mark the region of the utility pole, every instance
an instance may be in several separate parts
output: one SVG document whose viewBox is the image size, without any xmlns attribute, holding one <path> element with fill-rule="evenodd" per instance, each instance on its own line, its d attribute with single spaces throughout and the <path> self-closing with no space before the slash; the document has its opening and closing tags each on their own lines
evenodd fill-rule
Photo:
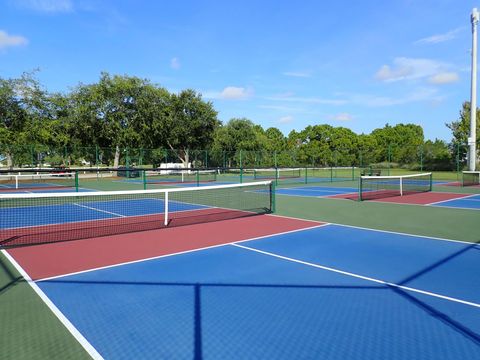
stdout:
<svg viewBox="0 0 480 360">
<path fill-rule="evenodd" d="M 473 8 L 471 16 L 472 30 L 472 52 L 471 75 L 471 97 L 470 128 L 470 135 L 468 139 L 469 150 L 469 154 L 468 158 L 469 162 L 469 171 L 476 171 L 476 111 L 477 107 L 476 104 L 476 100 L 477 64 L 477 27 L 479 20 L 480 15 L 477 8 Z"/>
</svg>

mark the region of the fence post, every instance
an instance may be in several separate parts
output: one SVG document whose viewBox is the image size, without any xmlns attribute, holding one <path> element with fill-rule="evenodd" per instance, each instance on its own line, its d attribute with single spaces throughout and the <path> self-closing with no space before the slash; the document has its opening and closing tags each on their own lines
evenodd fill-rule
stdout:
<svg viewBox="0 0 480 360">
<path fill-rule="evenodd" d="M 423 145 L 420 145 L 420 163 L 421 171 L 423 171 L 423 156 L 424 156 L 423 152 L 424 150 Z"/>
<path fill-rule="evenodd" d="M 392 156 L 391 151 L 391 144 L 389 144 L 388 147 L 387 164 L 387 175 L 390 175 L 391 161 Z"/>
<path fill-rule="evenodd" d="M 99 166 L 99 152 L 98 145 L 95 145 L 95 164 L 98 169 Z"/>
<path fill-rule="evenodd" d="M 243 183 L 243 171 L 242 154 L 242 150 L 240 150 L 239 155 L 240 174 L 240 183 Z"/>
<path fill-rule="evenodd" d="M 456 153 L 456 167 L 457 177 L 457 181 L 459 181 L 460 165 L 460 152 L 459 154 L 460 148 L 459 150 L 460 145 L 458 142 L 456 145 L 457 150 Z"/>
</svg>

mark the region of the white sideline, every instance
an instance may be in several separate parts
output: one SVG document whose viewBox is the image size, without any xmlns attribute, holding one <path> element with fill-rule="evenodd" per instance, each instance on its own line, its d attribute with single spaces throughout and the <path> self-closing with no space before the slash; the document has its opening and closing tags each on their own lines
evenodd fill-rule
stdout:
<svg viewBox="0 0 480 360">
<path fill-rule="evenodd" d="M 396 288 L 411 292 L 413 292 L 459 303 L 475 307 L 480 309 L 480 304 L 435 293 L 423 290 L 405 286 L 389 282 L 382 280 L 361 275 L 321 265 L 300 260 L 280 255 L 234 243 L 231 245 L 236 247 L 255 252 L 274 257 L 284 260 L 301 264 L 348 276 Z"/>
<path fill-rule="evenodd" d="M 52 312 L 80 344 L 85 350 L 93 359 L 97 360 L 104 359 L 98 352 L 79 331 L 65 316 L 55 305 L 40 288 L 29 276 L 25 271 L 16 261 L 6 250 L 0 250 L 3 254 L 11 263 L 30 286 Z"/>
</svg>

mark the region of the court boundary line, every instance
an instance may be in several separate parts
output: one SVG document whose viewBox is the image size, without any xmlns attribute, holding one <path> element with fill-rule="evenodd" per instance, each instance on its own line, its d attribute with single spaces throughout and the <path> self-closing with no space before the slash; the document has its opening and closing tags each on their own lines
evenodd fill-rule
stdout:
<svg viewBox="0 0 480 360">
<path fill-rule="evenodd" d="M 16 269 L 26 281 L 37 295 L 62 324 L 93 359 L 98 360 L 104 359 L 95 348 L 68 319 L 47 295 L 43 291 L 30 277 L 28 274 L 6 250 L 2 249 L 1 252 Z"/>
<path fill-rule="evenodd" d="M 437 205 L 438 204 L 454 200 L 459 200 L 480 195 L 480 194 L 470 194 L 446 192 L 434 192 L 437 193 L 445 193 L 459 195 L 463 195 L 456 198 L 430 203 L 422 204 L 409 203 L 405 203 L 389 201 L 372 200 L 368 200 L 368 203 L 393 204 L 398 205 L 421 206 L 433 206 L 439 208 L 451 209 L 470 210 L 478 210 L 480 209 L 472 208 L 453 207 Z M 323 195 L 317 196 L 285 194 L 279 193 L 278 192 L 275 194 L 283 196 L 299 197 L 317 199 L 326 199 L 341 200 L 358 201 L 353 199 L 340 197 L 341 196 L 347 196 L 351 195 L 354 196 L 358 194 L 356 192 L 346 193 L 338 193 L 334 195 Z M 295 189 L 293 188 L 284 188 L 287 189 Z"/>
<path fill-rule="evenodd" d="M 358 200 L 358 190 L 357 192 L 343 193 L 332 195 L 318 196 L 315 198 L 325 198 L 337 200 L 346 200 L 353 201 L 357 202 Z M 356 196 L 357 198 L 357 199 L 353 199 L 345 197 L 340 197 L 340 195 L 345 196 L 351 196 L 349 195 Z"/>
<path fill-rule="evenodd" d="M 423 204 L 409 203 L 396 202 L 384 201 L 374 199 L 370 200 L 365 200 L 368 202 L 380 203 L 385 204 L 385 203 L 389 204 L 408 205 L 423 206 L 427 206 L 432 204 L 439 203 L 445 201 L 460 199 L 474 195 L 480 195 L 478 194 L 469 194 L 461 193 L 449 192 L 435 191 L 431 191 L 429 192 L 423 192 L 411 194 L 403 195 L 404 196 L 398 195 L 390 196 L 384 198 L 400 197 L 404 198 L 402 197 L 413 195 L 421 194 L 425 193 L 432 194 L 447 194 L 458 195 L 458 197 L 446 200 L 435 202 Z"/>
<path fill-rule="evenodd" d="M 330 225 L 335 225 L 339 226 L 359 229 L 364 230 L 368 230 L 378 232 L 389 233 L 398 235 L 402 235 L 406 236 L 423 238 L 427 239 L 443 241 L 458 243 L 467 244 L 476 244 L 473 242 L 471 242 L 460 240 L 444 238 L 432 236 L 424 235 L 408 234 L 410 233 L 399 232 L 388 230 L 377 229 L 359 226 L 353 225 L 343 224 L 332 222 L 324 222 Z M 322 221 L 307 219 L 297 218 L 288 216 L 273 214 L 267 214 L 267 216 L 271 216 L 282 217 L 290 219 L 299 220 L 316 221 L 320 222 Z"/>
<path fill-rule="evenodd" d="M 42 282 L 75 275 L 101 270 L 127 265 L 163 258 L 206 250 L 224 246 L 230 245 L 234 243 L 241 243 L 249 241 L 258 240 L 274 236 L 288 234 L 322 227 L 330 225 L 330 223 L 321 222 L 317 221 L 309 221 L 319 223 L 319 224 L 303 228 L 286 231 L 283 232 L 266 235 L 240 240 L 214 245 L 193 249 L 161 255 L 140 259 L 114 264 L 102 266 L 84 270 L 43 278 L 35 280 L 30 279 L 29 281 L 34 282 Z M 299 219 L 297 220 L 308 221 L 310 220 L 306 220 Z"/>
<path fill-rule="evenodd" d="M 467 195 L 460 197 L 446 200 L 442 200 L 440 201 L 434 202 L 427 204 L 425 204 L 426 206 L 435 205 L 451 201 L 458 200 L 462 200 L 468 198 L 474 197 L 476 196 L 480 196 L 480 194 L 467 194 Z"/>
<path fill-rule="evenodd" d="M 85 208 L 87 209 L 96 211 L 113 215 L 119 217 L 126 217 L 126 215 L 122 215 L 117 213 L 112 212 L 88 206 L 76 203 L 73 203 L 73 205 L 75 205 L 79 207 Z"/>
<path fill-rule="evenodd" d="M 254 248 L 234 243 L 229 245 L 236 247 L 255 252 L 274 257 L 284 260 L 321 269 L 339 274 L 356 278 L 395 288 L 430 296 L 474 307 L 480 308 L 480 303 L 476 303 L 436 293 L 411 287 L 405 286 L 374 278 L 341 270 L 335 268 L 300 260 Z"/>
<path fill-rule="evenodd" d="M 289 187 L 291 188 L 277 188 L 276 191 L 281 190 L 290 190 L 303 191 L 308 192 L 306 191 L 319 192 L 327 192 L 338 193 L 338 191 L 332 190 L 319 190 L 318 187 L 314 191 L 313 189 L 309 189 L 306 187 L 297 187 L 299 188 L 293 187 Z M 345 194 L 351 193 L 349 192 L 345 192 Z M 341 189 L 347 189 L 347 188 L 338 188 Z M 354 189 L 352 192 L 355 193 Z M 348 189 L 352 189 L 353 188 L 349 188 Z M 330 189 L 332 189 L 331 187 Z M 358 193 L 358 190 L 357 191 Z"/>
<path fill-rule="evenodd" d="M 480 211 L 480 208 L 472 208 L 456 206 L 449 206 L 433 205 L 430 207 L 436 207 L 445 209 L 462 210 L 467 210 Z M 429 206 L 431 205 L 427 205 L 425 206 Z M 453 200 L 455 200 L 454 198 Z"/>
</svg>

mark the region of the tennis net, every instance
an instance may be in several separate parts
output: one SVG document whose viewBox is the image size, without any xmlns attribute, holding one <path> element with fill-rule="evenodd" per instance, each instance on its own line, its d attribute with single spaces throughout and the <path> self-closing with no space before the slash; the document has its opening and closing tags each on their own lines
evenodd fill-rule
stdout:
<svg viewBox="0 0 480 360">
<path fill-rule="evenodd" d="M 76 173 L 73 172 L 69 173 L 47 173 L 15 174 L 0 174 L 0 192 L 12 190 L 28 190 L 43 189 L 76 188 L 77 181 L 76 180 Z"/>
<path fill-rule="evenodd" d="M 359 200 L 369 200 L 388 197 L 399 196 L 430 191 L 432 190 L 432 173 L 424 173 L 420 174 L 416 174 L 399 176 L 361 176 L 359 182 Z"/>
<path fill-rule="evenodd" d="M 260 180 L 267 179 L 271 180 L 299 178 L 303 177 L 303 172 L 301 168 L 265 168 L 263 169 L 244 169 L 244 175 L 248 176 L 252 176 L 256 180 Z"/>
<path fill-rule="evenodd" d="M 463 171 L 462 176 L 462 186 L 473 186 L 480 185 L 480 171 Z"/>
<path fill-rule="evenodd" d="M 154 170 L 149 170 L 145 172 L 145 180 L 147 184 L 165 184 L 188 183 L 195 183 L 197 184 L 207 182 L 212 182 L 216 181 L 217 177 L 217 170 L 203 170 L 177 169 L 173 170 L 157 169 Z"/>
<path fill-rule="evenodd" d="M 147 190 L 71 193 L 58 193 L 16 194 L 0 195 L 0 247 L 10 247 L 98 237 L 170 227 L 223 220 L 274 212 L 274 185 L 270 181 L 259 182 L 198 187 Z"/>
</svg>

